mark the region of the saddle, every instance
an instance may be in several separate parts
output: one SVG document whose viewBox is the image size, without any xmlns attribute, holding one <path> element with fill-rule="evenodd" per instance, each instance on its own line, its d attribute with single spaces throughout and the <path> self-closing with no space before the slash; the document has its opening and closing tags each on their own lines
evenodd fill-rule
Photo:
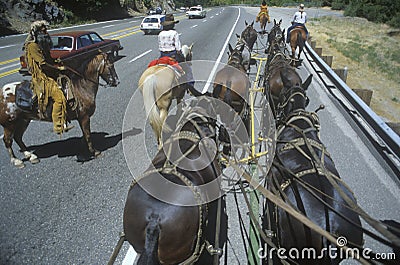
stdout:
<svg viewBox="0 0 400 265">
<path fill-rule="evenodd" d="M 164 56 L 160 58 L 152 61 L 151 61 L 147 67 L 148 68 L 157 65 L 163 65 L 167 66 L 171 68 L 176 72 L 178 76 L 180 76 L 184 74 L 184 72 L 182 68 L 179 64 L 178 61 L 171 57 L 167 56 Z"/>
<path fill-rule="evenodd" d="M 15 98 L 16 96 L 15 102 L 18 107 L 23 111 L 26 112 L 30 112 L 38 108 L 38 101 L 36 96 L 35 96 L 33 91 L 31 87 L 31 82 L 27 80 L 23 80 L 20 84 L 16 86 L 15 91 Z"/>
</svg>

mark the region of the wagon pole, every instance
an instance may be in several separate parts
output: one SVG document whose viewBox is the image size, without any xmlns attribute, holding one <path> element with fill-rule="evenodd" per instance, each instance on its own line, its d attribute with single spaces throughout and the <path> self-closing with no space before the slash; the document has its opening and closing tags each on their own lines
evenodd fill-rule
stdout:
<svg viewBox="0 0 400 265">
<path fill-rule="evenodd" d="M 255 81 L 253 83 L 253 88 L 249 88 L 250 106 L 251 130 L 251 153 L 249 163 L 252 181 L 259 183 L 259 177 L 257 168 L 257 159 L 262 156 L 256 152 L 255 114 L 254 106 L 255 100 L 255 93 L 259 92 L 263 92 L 263 88 L 258 87 L 259 80 L 263 62 L 267 60 L 267 58 L 259 57 L 252 57 L 255 59 L 261 61 L 258 65 L 256 77 Z M 248 259 L 248 263 L 251 265 L 257 265 L 261 263 L 260 257 L 256 256 L 260 247 L 260 235 L 255 225 L 251 219 L 250 221 L 249 237 L 250 241 L 249 244 L 250 246 L 247 253 Z M 250 207 L 249 211 L 255 213 L 256 218 L 259 217 L 260 207 L 259 195 L 260 195 L 259 191 L 255 190 L 250 192 Z M 244 196 L 248 196 L 245 193 Z"/>
</svg>

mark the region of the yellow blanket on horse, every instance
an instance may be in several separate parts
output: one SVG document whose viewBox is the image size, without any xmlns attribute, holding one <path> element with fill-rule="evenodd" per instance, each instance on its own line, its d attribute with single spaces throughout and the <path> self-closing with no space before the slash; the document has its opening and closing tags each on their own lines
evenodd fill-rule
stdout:
<svg viewBox="0 0 400 265">
<path fill-rule="evenodd" d="M 260 19 L 262 15 L 265 15 L 269 24 L 270 20 L 268 9 L 268 7 L 266 4 L 265 6 L 261 5 L 260 7 L 260 11 L 257 16 L 256 18 L 256 22 L 260 22 Z"/>
</svg>

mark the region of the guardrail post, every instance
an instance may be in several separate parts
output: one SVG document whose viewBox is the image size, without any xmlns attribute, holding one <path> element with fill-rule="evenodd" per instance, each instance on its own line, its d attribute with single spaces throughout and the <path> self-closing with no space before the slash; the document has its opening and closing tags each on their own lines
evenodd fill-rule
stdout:
<svg viewBox="0 0 400 265">
<path fill-rule="evenodd" d="M 333 60 L 333 56 L 321 56 L 321 60 L 322 58 L 328 66 L 331 67 L 332 65 Z"/>
<path fill-rule="evenodd" d="M 399 135 L 400 135 L 400 123 L 390 122 L 385 123 L 396 133 Z"/>
<path fill-rule="evenodd" d="M 316 47 L 316 41 L 311 41 L 311 47 L 314 51 Z"/>
<path fill-rule="evenodd" d="M 346 83 L 348 70 L 346 66 L 344 69 L 332 69 L 342 80 L 342 81 Z"/>
<path fill-rule="evenodd" d="M 352 89 L 369 107 L 371 102 L 373 91 L 368 89 Z"/>
<path fill-rule="evenodd" d="M 322 54 L 322 48 L 314 48 L 315 51 L 320 58 Z"/>
</svg>

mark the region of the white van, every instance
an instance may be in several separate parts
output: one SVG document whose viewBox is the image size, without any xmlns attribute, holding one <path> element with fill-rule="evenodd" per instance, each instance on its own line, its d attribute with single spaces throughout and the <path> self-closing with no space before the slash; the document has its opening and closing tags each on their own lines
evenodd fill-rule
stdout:
<svg viewBox="0 0 400 265">
<path fill-rule="evenodd" d="M 141 23 L 140 28 L 144 33 L 145 34 L 156 33 L 160 33 L 158 32 L 162 31 L 163 27 L 161 24 L 165 19 L 165 15 L 161 15 L 157 14 L 158 15 L 151 15 L 144 18 Z"/>
</svg>

